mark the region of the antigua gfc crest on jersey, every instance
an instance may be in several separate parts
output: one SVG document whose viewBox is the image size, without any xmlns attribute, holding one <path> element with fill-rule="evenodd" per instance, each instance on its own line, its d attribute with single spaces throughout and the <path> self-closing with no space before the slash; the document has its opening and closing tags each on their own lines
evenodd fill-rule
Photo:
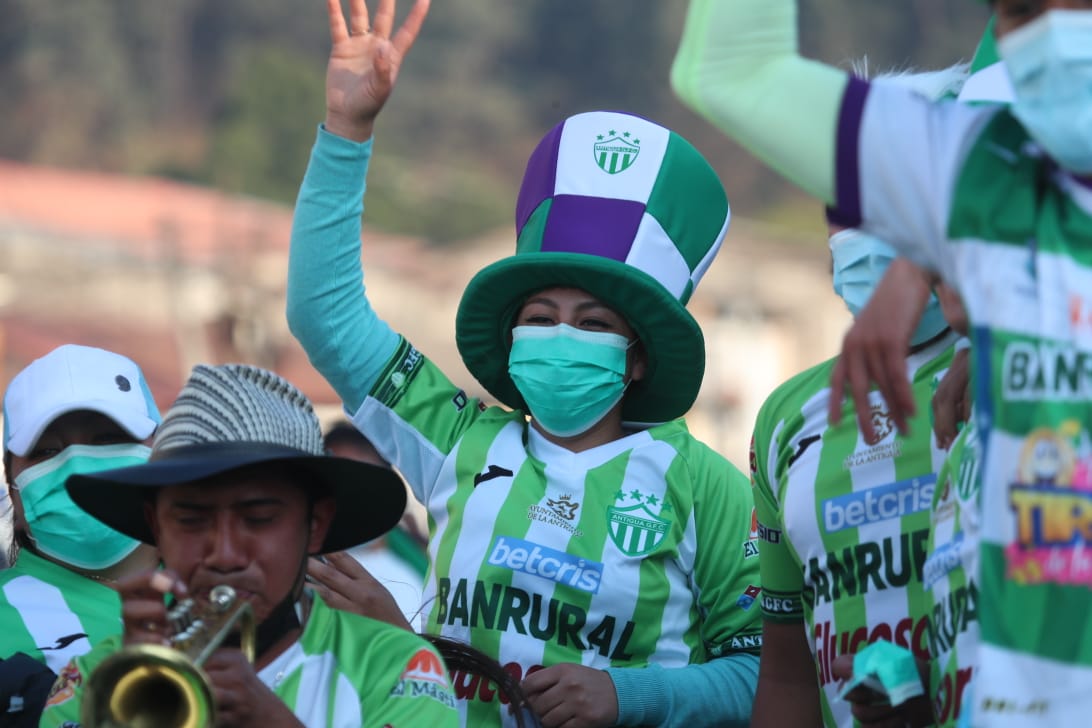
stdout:
<svg viewBox="0 0 1092 728">
<path fill-rule="evenodd" d="M 754 531 L 753 506 L 747 479 L 720 456 L 692 437 L 681 420 L 659 425 L 578 454 L 552 444 L 528 426 L 524 415 L 499 408 L 451 407 L 455 387 L 425 358 L 411 370 L 389 402 L 369 397 L 356 417 L 357 424 L 379 445 L 406 458 L 396 463 L 429 511 L 433 533 L 429 544 L 433 566 L 425 596 L 427 630 L 468 642 L 497 659 L 517 680 L 545 665 L 574 662 L 594 667 L 659 665 L 680 667 L 737 651 L 756 652 L 761 646 L 760 610 L 750 608 L 758 596 L 757 558 L 747 558 Z M 511 724 L 497 691 L 471 673 L 455 673 L 452 683 L 468 726 Z M 395 391 L 378 383 L 375 392 Z"/>
<path fill-rule="evenodd" d="M 670 519 L 664 517 L 665 513 L 670 513 L 672 507 L 669 501 L 658 498 L 654 493 L 646 495 L 637 489 L 626 492 L 620 490 L 615 493 L 616 505 L 607 509 L 608 528 L 612 542 L 626 555 L 635 557 L 648 554 L 661 544 L 672 523 Z M 649 508 L 656 508 L 655 513 Z"/>
</svg>

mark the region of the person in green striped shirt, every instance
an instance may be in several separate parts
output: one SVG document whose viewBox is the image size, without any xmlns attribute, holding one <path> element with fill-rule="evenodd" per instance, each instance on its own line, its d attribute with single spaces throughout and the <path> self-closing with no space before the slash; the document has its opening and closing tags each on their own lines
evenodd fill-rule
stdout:
<svg viewBox="0 0 1092 728">
<path fill-rule="evenodd" d="M 943 277 L 962 297 L 971 323 L 981 512 L 977 613 L 981 634 L 974 659 L 974 702 L 962 710 L 974 726 L 1083 725 L 1092 709 L 1092 646 L 1084 637 L 1092 603 L 1092 562 L 1087 555 L 1092 516 L 1092 287 L 1092 8 L 1090 0 L 994 0 L 998 49 L 1014 93 L 1011 105 L 930 103 L 890 84 L 870 83 L 799 56 L 793 0 L 693 0 L 671 78 L 681 96 L 735 138 L 825 203 L 836 206 L 849 222 L 884 238 L 903 255 Z M 891 348 L 845 347 L 842 353 L 854 398 L 877 380 L 890 404 L 905 413 L 915 406 L 901 364 Z M 892 316 L 889 339 L 901 341 L 905 316 L 921 301 L 906 292 L 882 313 Z"/>
<path fill-rule="evenodd" d="M 150 450 L 143 443 L 156 429 L 161 417 L 138 365 L 123 355 L 92 347 L 65 344 L 34 361 L 12 378 L 4 394 L 4 471 L 14 504 L 17 557 L 11 568 L 0 571 L 0 624 L 5 625 L 0 645 L 0 710 L 36 722 L 46 694 L 44 690 L 32 697 L 24 687 L 30 672 L 41 673 L 47 690 L 52 677 L 73 657 L 87 652 L 93 644 L 120 631 L 119 598 L 112 585 L 118 577 L 156 564 L 156 550 L 103 525 L 74 505 L 62 486 L 67 475 L 144 462 Z"/>
<path fill-rule="evenodd" d="M 149 463 L 70 477 L 65 484 L 73 500 L 83 509 L 120 532 L 159 548 L 164 568 L 129 576 L 119 582 L 123 633 L 106 639 L 64 667 L 52 690 L 40 725 L 54 728 L 78 722 L 99 726 L 122 718 L 113 708 L 121 706 L 136 725 L 156 725 L 159 693 L 133 690 L 125 700 L 112 699 L 130 675 L 105 669 L 106 661 L 123 647 L 175 644 L 166 600 L 192 599 L 204 604 L 214 589 L 225 585 L 250 604 L 256 625 L 253 663 L 236 647 L 219 645 L 201 665 L 211 691 L 210 724 L 234 727 L 380 728 L 399 724 L 452 728 L 458 724 L 453 692 L 439 653 L 421 637 L 399 627 L 333 608 L 306 587 L 305 577 L 309 555 L 340 551 L 383 534 L 397 523 L 407 502 L 403 484 L 389 469 L 325 454 L 319 422 L 308 399 L 287 381 L 269 371 L 245 365 L 197 366 L 167 413 L 153 443 Z"/>
<path fill-rule="evenodd" d="M 921 581 L 934 482 L 945 453 L 933 443 L 925 408 L 912 437 L 900 435 L 892 423 L 885 400 L 875 391 L 868 395 L 875 435 L 863 435 L 852 418 L 827 422 L 831 391 L 829 381 L 835 358 L 791 378 L 771 394 L 756 419 L 752 449 L 752 466 L 763 588 L 764 643 L 753 726 L 810 725 L 851 728 L 855 724 L 849 703 L 838 698 L 840 682 L 835 663 L 838 656 L 858 652 L 875 640 L 887 640 L 913 651 L 922 660 L 928 659 L 929 611 Z M 855 316 L 862 310 L 896 255 L 891 247 L 870 235 L 832 225 L 830 242 L 835 290 Z M 927 403 L 950 361 L 955 339 L 934 297 L 914 334 L 905 360 L 917 400 Z"/>
<path fill-rule="evenodd" d="M 696 398 L 705 368 L 704 337 L 685 305 L 719 249 L 730 220 L 726 194 L 707 161 L 677 133 L 629 113 L 593 112 L 570 117 L 550 131 L 531 155 L 516 206 L 516 254 L 487 266 L 467 284 L 455 321 L 455 338 L 466 367 L 503 407 L 474 399 L 373 312 L 362 283 L 360 220 L 374 125 L 427 4 L 416 2 L 401 30 L 392 34 L 393 2 L 382 0 L 373 18 L 356 2 L 347 23 L 335 1 L 328 4 L 333 43 L 327 71 L 327 110 L 297 202 L 289 262 L 288 323 L 318 370 L 330 381 L 356 425 L 404 477 L 429 512 L 430 556 L 422 630 L 470 643 L 518 676 L 544 726 L 681 725 L 745 725 L 749 718 L 760 643 L 758 570 L 751 498 L 746 476 L 690 434 L 681 418 Z M 492 683 L 457 670 L 454 685 L 464 726 L 512 725 L 512 715 Z"/>
<path fill-rule="evenodd" d="M 974 664 L 979 637 L 980 594 L 977 577 L 980 540 L 980 481 L 978 477 L 980 454 L 973 418 L 960 418 L 956 412 L 972 405 L 962 401 L 971 398 L 964 369 L 945 395 L 955 401 L 941 404 L 938 400 L 942 395 L 939 387 L 933 401 L 934 427 L 938 445 L 949 451 L 937 475 L 930 512 L 930 529 L 921 577 L 928 596 L 930 631 L 927 663 L 918 662 L 932 707 L 932 723 L 942 728 L 953 728 L 967 718 L 972 700 L 974 681 Z M 958 294 L 934 275 L 929 275 L 930 283 L 954 331 L 964 337 L 969 333 L 965 309 Z M 880 284 L 869 305 L 878 304 L 881 311 L 886 298 L 900 298 L 906 285 L 915 286 L 920 280 L 920 269 L 907 267 Z M 962 338 L 956 343 L 957 356 L 969 354 L 969 339 Z M 946 408 L 952 411 L 945 422 L 937 421 L 934 414 Z M 941 426 L 952 431 L 951 442 L 941 436 Z M 952 376 L 951 366 L 945 376 L 945 382 Z"/>
</svg>

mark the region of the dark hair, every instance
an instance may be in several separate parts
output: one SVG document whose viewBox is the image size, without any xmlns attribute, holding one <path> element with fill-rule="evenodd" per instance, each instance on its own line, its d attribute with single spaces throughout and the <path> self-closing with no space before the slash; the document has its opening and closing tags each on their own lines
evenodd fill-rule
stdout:
<svg viewBox="0 0 1092 728">
<path fill-rule="evenodd" d="M 481 651 L 464 642 L 432 634 L 422 633 L 421 636 L 433 645 L 441 655 L 450 673 L 460 669 L 496 683 L 498 692 L 508 701 L 510 711 L 519 728 L 534 728 L 539 725 L 538 717 L 529 704 L 527 698 L 518 681 L 498 662 Z"/>
<path fill-rule="evenodd" d="M 323 436 L 323 441 L 327 448 L 334 443 L 355 444 L 366 443 L 371 444 L 367 437 L 350 422 L 343 420 L 333 425 Z"/>
</svg>

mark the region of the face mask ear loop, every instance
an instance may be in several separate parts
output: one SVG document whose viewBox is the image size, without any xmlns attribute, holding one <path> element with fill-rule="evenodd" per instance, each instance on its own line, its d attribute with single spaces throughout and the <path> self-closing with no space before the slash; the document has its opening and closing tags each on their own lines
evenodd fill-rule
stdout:
<svg viewBox="0 0 1092 728">
<path fill-rule="evenodd" d="M 625 350 L 627 353 L 627 360 L 628 358 L 628 352 L 640 342 L 640 338 L 636 336 L 632 340 L 628 340 Z M 622 392 L 623 397 L 633 380 L 631 375 L 625 380 Z"/>
</svg>

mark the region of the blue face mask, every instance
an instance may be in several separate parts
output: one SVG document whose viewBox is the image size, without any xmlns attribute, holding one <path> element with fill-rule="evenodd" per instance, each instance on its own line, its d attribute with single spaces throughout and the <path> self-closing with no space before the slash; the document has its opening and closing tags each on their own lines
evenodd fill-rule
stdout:
<svg viewBox="0 0 1092 728">
<path fill-rule="evenodd" d="M 104 446 L 72 445 L 50 459 L 28 468 L 15 478 L 32 540 L 41 553 L 78 568 L 97 570 L 112 566 L 131 553 L 141 543 L 110 528 L 81 509 L 72 501 L 64 486 L 66 479 L 72 474 L 84 474 L 141 464 L 148 460 L 150 448 L 139 444 L 120 444 Z"/>
<path fill-rule="evenodd" d="M 855 229 L 841 230 L 830 238 L 830 247 L 833 259 L 833 285 L 835 293 L 843 299 L 855 319 L 867 304 L 887 269 L 897 256 L 894 249 L 876 237 Z M 910 346 L 916 346 L 926 342 L 943 332 L 948 326 L 936 296 L 931 294 L 918 325 L 911 338 Z"/>
<path fill-rule="evenodd" d="M 509 360 L 509 373 L 534 418 L 543 429 L 557 437 L 570 437 L 585 432 L 601 420 L 621 399 L 625 390 L 626 354 L 630 344 L 624 336 L 608 333 L 583 331 L 565 324 L 553 326 L 520 326 L 513 329 L 513 343 Z"/>
<path fill-rule="evenodd" d="M 1092 12 L 1085 10 L 1051 10 L 1024 26 L 1007 34 L 998 41 L 998 48 L 1013 85 L 1015 97 L 1011 107 L 1013 113 L 1036 142 L 1062 167 L 1077 174 L 1092 174 Z"/>
</svg>

